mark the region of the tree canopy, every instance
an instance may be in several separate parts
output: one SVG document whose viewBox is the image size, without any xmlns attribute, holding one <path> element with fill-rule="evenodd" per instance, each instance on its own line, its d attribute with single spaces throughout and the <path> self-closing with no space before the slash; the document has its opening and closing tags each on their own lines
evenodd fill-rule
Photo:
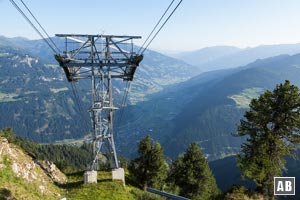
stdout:
<svg viewBox="0 0 300 200">
<path fill-rule="evenodd" d="M 158 142 L 151 141 L 151 137 L 148 135 L 140 141 L 138 149 L 139 157 L 133 160 L 130 165 L 129 169 L 132 175 L 136 177 L 136 180 L 143 189 L 146 189 L 146 187 L 151 187 L 162 190 L 167 176 L 168 169 L 165 160 L 162 147 Z"/>
<path fill-rule="evenodd" d="M 173 164 L 171 168 L 170 177 L 174 184 L 179 187 L 179 195 L 193 199 L 205 200 L 212 199 L 220 193 L 215 180 L 210 169 L 207 161 L 202 153 L 196 143 L 192 143 L 183 155 L 178 157 L 178 158 Z"/>
<path fill-rule="evenodd" d="M 242 172 L 243 176 L 254 180 L 258 187 L 258 190 L 267 196 L 272 197 L 273 195 L 273 177 L 282 175 L 285 164 L 285 156 L 289 156 L 294 154 L 295 144 L 300 142 L 299 127 L 300 129 L 300 97 L 299 90 L 296 86 L 291 85 L 289 81 L 285 81 L 286 83 L 277 85 L 273 91 L 267 91 L 261 95 L 258 99 L 253 99 L 250 104 L 250 109 L 245 114 L 238 127 L 238 134 L 241 136 L 248 136 L 246 143 L 242 144 L 242 148 L 241 152 L 238 156 L 238 165 Z"/>
</svg>

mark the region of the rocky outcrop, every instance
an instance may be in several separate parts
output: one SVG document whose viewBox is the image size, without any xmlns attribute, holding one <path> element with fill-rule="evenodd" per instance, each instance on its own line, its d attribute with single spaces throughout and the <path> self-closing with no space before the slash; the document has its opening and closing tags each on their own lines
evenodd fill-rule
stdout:
<svg viewBox="0 0 300 200">
<path fill-rule="evenodd" d="M 24 185 L 27 185 L 23 189 L 29 185 L 33 188 L 41 195 L 51 196 L 57 198 L 61 195 L 58 193 L 59 189 L 55 186 L 54 182 L 62 183 L 66 181 L 66 177 L 58 170 L 54 164 L 46 161 L 41 163 L 45 164 L 39 164 L 35 161 L 21 149 L 17 146 L 8 142 L 6 138 L 0 136 L 0 170 L 6 170 L 12 173 L 14 177 L 19 178 Z M 6 185 L 5 183 L 0 184 L 0 188 L 9 188 L 12 184 Z M 17 189 L 13 188 L 12 189 L 13 196 L 17 193 Z M 26 199 L 26 197 L 20 197 L 15 196 L 19 199 Z M 44 166 L 43 169 L 40 165 Z M 21 193 L 16 195 L 22 195 Z"/>
<path fill-rule="evenodd" d="M 50 181 L 49 180 L 49 178 L 43 173 L 42 172 L 39 166 L 35 163 L 33 159 L 26 154 L 19 148 L 16 146 L 9 143 L 6 138 L 0 137 L 0 164 L 4 157 L 8 160 L 11 165 L 12 172 L 13 171 L 16 175 L 16 176 L 24 179 L 27 181 L 31 182 L 37 180 L 42 180 L 42 182 Z"/>
<path fill-rule="evenodd" d="M 67 178 L 56 166 L 53 162 L 49 161 L 38 161 L 38 163 L 45 172 L 54 182 L 59 184 L 63 184 L 67 182 Z"/>
</svg>

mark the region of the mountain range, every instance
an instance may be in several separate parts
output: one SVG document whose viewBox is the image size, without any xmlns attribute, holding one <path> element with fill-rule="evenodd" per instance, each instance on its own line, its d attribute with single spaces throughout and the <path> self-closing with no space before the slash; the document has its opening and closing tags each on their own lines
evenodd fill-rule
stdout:
<svg viewBox="0 0 300 200">
<path fill-rule="evenodd" d="M 141 65 L 137 70 L 131 89 L 128 106 L 116 112 L 115 135 L 117 149 L 121 154 L 131 157 L 135 156 L 136 148 L 140 139 L 148 134 L 163 145 L 165 152 L 170 158 L 174 158 L 183 152 L 191 142 L 196 142 L 210 160 L 221 158 L 238 152 L 241 144 L 246 138 L 233 137 L 237 126 L 251 100 L 268 89 L 272 90 L 276 85 L 287 79 L 293 84 L 300 86 L 298 79 L 300 72 L 300 55 L 287 55 L 296 50 L 298 45 L 289 45 L 262 46 L 246 50 L 251 53 L 247 54 L 236 48 L 226 47 L 219 49 L 219 53 L 211 53 L 212 60 L 208 50 L 203 62 L 217 62 L 226 64 L 224 68 L 235 67 L 233 68 L 204 72 L 202 66 L 193 66 L 184 62 L 153 51 L 146 51 Z M 33 41 L 22 38 L 9 39 L 0 36 L 0 128 L 7 127 L 13 127 L 16 134 L 29 138 L 38 142 L 49 143 L 66 139 L 82 139 L 87 133 L 83 120 L 89 122 L 88 110 L 90 105 L 90 87 L 88 82 L 81 82 L 76 84 L 83 108 L 83 115 L 76 104 L 72 91 L 64 76 L 63 71 L 55 61 L 51 52 L 40 40 Z M 118 81 L 114 90 L 116 103 L 122 97 L 123 83 Z M 251 64 L 228 64 L 230 56 L 232 62 L 241 58 L 237 55 L 244 55 Z M 271 58 L 257 59 L 269 55 Z M 277 55 L 282 52 L 286 55 Z"/>
<path fill-rule="evenodd" d="M 292 84 L 299 85 L 300 67 L 300 53 L 292 56 L 284 55 L 259 60 L 244 66 L 233 69 L 209 72 L 204 73 L 178 85 L 168 88 L 163 91 L 152 96 L 150 101 L 142 102 L 132 107 L 128 107 L 127 121 L 124 122 L 120 135 L 127 139 L 122 139 L 122 144 L 129 141 L 134 142 L 134 138 L 148 134 L 154 135 L 152 136 L 161 142 L 165 148 L 167 155 L 174 157 L 183 152 L 191 142 L 196 142 L 211 160 L 226 156 L 238 152 L 241 144 L 246 138 L 234 137 L 239 122 L 252 99 L 257 97 L 266 90 L 273 90 L 277 84 L 290 80 Z M 125 144 L 122 151 L 129 151 L 125 147 L 131 144 Z"/>
<path fill-rule="evenodd" d="M 64 75 L 63 71 L 55 60 L 51 50 L 40 40 L 29 40 L 22 38 L 11 38 L 0 37 L 0 75 L 1 79 L 0 92 L 0 112 L 5 114 L 0 115 L 0 127 L 13 127 L 16 133 L 39 142 L 55 142 L 53 141 L 73 138 L 77 139 L 83 137 L 88 131 L 82 122 L 86 121 L 89 125 L 90 120 L 88 112 L 81 112 L 77 105 L 71 88 Z M 146 51 L 143 63 L 137 70 L 134 82 L 131 87 L 132 92 L 129 101 L 132 104 L 145 100 L 147 95 L 160 91 L 165 86 L 187 80 L 195 74 L 200 73 L 200 69 L 194 67 L 183 62 L 152 51 Z M 81 99 L 82 110 L 87 111 L 90 106 L 90 98 L 91 94 L 88 80 L 77 84 L 77 92 Z M 117 81 L 114 90 L 116 102 L 122 97 L 125 84 L 121 81 Z"/>
<path fill-rule="evenodd" d="M 276 45 L 263 45 L 255 47 L 242 48 L 238 48 L 233 46 L 218 46 L 208 47 L 193 51 L 174 54 L 171 55 L 174 57 L 180 59 L 192 65 L 200 67 L 204 71 L 209 71 L 221 69 L 226 69 L 246 65 L 258 59 L 263 59 L 284 54 L 292 55 L 300 52 L 300 44 L 280 44 Z"/>
</svg>

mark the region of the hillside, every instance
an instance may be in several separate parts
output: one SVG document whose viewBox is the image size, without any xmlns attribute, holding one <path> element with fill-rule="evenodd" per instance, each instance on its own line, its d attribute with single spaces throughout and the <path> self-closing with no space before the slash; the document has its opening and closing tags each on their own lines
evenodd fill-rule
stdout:
<svg viewBox="0 0 300 200">
<path fill-rule="evenodd" d="M 276 84 L 283 82 L 287 79 L 293 84 L 300 86 L 298 79 L 300 75 L 300 54 L 292 56 L 284 55 L 256 61 L 248 65 L 238 68 L 204 73 L 175 87 L 171 87 L 158 94 L 152 96 L 151 100 L 138 104 L 134 107 L 128 107 L 127 113 L 122 128 L 121 134 L 126 139 L 122 140 L 122 152 L 129 155 L 134 152 L 126 148 L 126 146 L 133 146 L 138 138 L 146 134 L 150 134 L 161 142 L 165 148 L 165 153 L 173 158 L 184 151 L 191 142 L 196 142 L 207 156 L 211 160 L 233 154 L 239 150 L 244 138 L 240 138 L 232 136 L 236 131 L 236 126 L 241 118 L 251 99 L 255 98 L 265 90 L 274 88 Z"/>
<path fill-rule="evenodd" d="M 173 132 L 166 141 L 166 146 L 167 152 L 176 152 L 180 154 L 179 147 L 186 146 L 191 142 L 197 142 L 203 149 L 203 151 L 212 156 L 222 157 L 222 154 L 229 154 L 239 150 L 242 139 L 231 136 L 236 132 L 236 126 L 239 122 L 248 106 L 252 98 L 255 98 L 264 91 L 268 89 L 273 89 L 278 83 L 282 83 L 286 80 L 290 80 L 292 84 L 299 85 L 300 65 L 300 54 L 292 56 L 281 56 L 257 61 L 239 69 L 239 71 L 225 77 L 220 81 L 209 87 L 207 87 L 200 93 L 192 99 L 189 103 L 185 104 L 182 110 L 174 120 L 175 127 Z"/>
<path fill-rule="evenodd" d="M 126 173 L 126 184 L 125 188 L 121 182 L 111 182 L 111 172 L 103 171 L 98 171 L 98 184 L 83 185 L 83 171 L 67 174 L 67 182 L 65 176 L 52 164 L 48 165 L 51 170 L 45 171 L 45 167 L 41 168 L 41 163 L 50 163 L 52 162 L 34 160 L 18 146 L 9 142 L 5 137 L 0 136 L 0 199 L 12 198 L 21 199 L 59 199 L 65 197 L 68 199 L 89 199 L 93 200 L 112 199 L 139 199 L 160 200 L 165 199 L 155 195 L 144 192 L 134 186 L 131 175 Z M 243 185 L 250 189 L 254 189 L 255 185 L 252 181 L 246 180 L 242 180 L 240 172 L 236 164 L 236 157 L 232 156 L 226 158 L 210 162 L 209 164 L 217 183 L 222 192 L 226 192 L 234 185 Z M 300 176 L 299 169 L 300 161 L 288 157 L 284 176 L 296 177 L 296 181 Z M 69 152 L 71 157 L 80 157 L 84 155 L 77 154 L 80 147 L 73 147 L 79 149 L 76 151 Z M 59 150 L 59 144 L 48 150 L 55 153 L 55 149 Z M 56 179 L 50 178 L 49 171 L 56 175 Z M 21 140 L 20 146 L 26 145 L 26 140 Z M 296 197 L 292 199 L 297 199 L 300 195 L 298 190 L 296 190 Z M 65 165 L 65 169 L 69 164 L 69 160 Z M 65 148 L 60 151 L 66 153 Z M 52 153 L 52 159 L 56 156 Z M 45 154 L 45 152 L 40 152 L 41 154 Z"/>
<path fill-rule="evenodd" d="M 22 151 L 21 149 L 14 145 L 9 143 L 7 139 L 3 137 L 0 137 L 0 195 L 9 195 L 14 197 L 17 199 L 57 199 L 62 197 L 63 191 L 55 185 L 53 180 L 49 177 L 36 161 Z"/>
<path fill-rule="evenodd" d="M 250 64 L 237 68 L 207 72 L 199 75 L 201 71 L 197 68 L 153 51 L 147 51 L 144 60 L 139 68 L 132 84 L 129 100 L 131 105 L 116 112 L 115 119 L 115 137 L 118 152 L 123 155 L 133 157 L 136 151 L 136 145 L 143 136 L 150 134 L 162 143 L 168 156 L 174 158 L 184 150 L 193 141 L 197 142 L 209 159 L 212 160 L 233 154 L 239 150 L 243 138 L 232 137 L 238 123 L 251 99 L 256 97 L 265 90 L 274 88 L 276 84 L 288 79 L 294 84 L 299 85 L 297 79 L 299 75 L 299 55 L 290 56 L 286 55 L 257 60 Z M 77 83 L 78 94 L 81 98 L 83 109 L 82 115 L 79 110 L 70 86 L 65 79 L 63 72 L 53 60 L 52 54 L 46 48 L 40 40 L 33 41 L 22 38 L 9 39 L 2 37 L 0 41 L 0 75 L 1 79 L 0 92 L 0 112 L 6 114 L 0 116 L 0 128 L 7 127 L 14 127 L 16 134 L 38 142 L 49 143 L 69 139 L 82 139 L 88 131 L 85 127 L 83 121 L 86 121 L 90 130 L 90 122 L 88 110 L 90 106 L 90 91 L 88 82 Z M 114 89 L 116 106 L 122 96 L 124 83 L 117 81 Z M 294 46 L 285 46 L 290 51 L 295 51 Z M 273 50 L 270 45 L 270 52 L 278 52 Z M 122 120 L 118 119 L 122 115 Z"/>
<path fill-rule="evenodd" d="M 57 140 L 72 139 L 82 138 L 89 131 L 82 122 L 86 121 L 90 127 L 89 113 L 87 111 L 90 107 L 90 85 L 88 81 L 83 81 L 76 84 L 79 96 L 83 105 L 82 114 L 79 110 L 69 83 L 67 82 L 62 69 L 58 65 L 48 47 L 40 40 L 29 40 L 22 38 L 11 38 L 0 37 L 0 112 L 7 115 L 0 115 L 0 128 L 7 127 L 14 127 L 15 132 L 20 135 L 34 140 L 40 142 L 53 142 Z M 134 82 L 131 86 L 131 94 L 128 101 L 132 104 L 146 100 L 148 95 L 155 93 L 170 85 L 184 81 L 201 72 L 200 70 L 183 62 L 163 55 L 153 51 L 146 51 L 144 60 L 141 65 L 137 70 Z M 114 89 L 116 106 L 122 97 L 125 83 L 117 81 Z M 59 45 L 63 45 L 62 41 L 55 39 Z"/>
<path fill-rule="evenodd" d="M 150 50 L 144 51 L 144 58 L 136 72 L 134 81 L 132 82 L 131 101 L 134 103 L 140 101 L 145 100 L 147 95 L 160 91 L 166 86 L 182 82 L 192 77 L 201 73 L 200 68 L 188 64 L 182 61 Z M 7 38 L 0 35 L 0 52 L 5 53 L 13 51 L 16 55 L 27 55 L 40 61 L 39 67 L 43 70 L 43 65 L 49 65 L 58 70 L 49 78 L 56 78 L 64 74 L 54 57 L 53 53 L 45 43 L 43 40 L 28 40 L 28 39 L 19 37 L 15 38 Z M 60 49 L 64 49 L 64 40 L 60 38 L 52 38 Z M 89 90 L 90 85 L 86 83 L 82 83 L 77 86 L 81 89 Z M 116 84 L 117 90 L 114 92 L 117 92 L 125 86 L 119 80 Z M 11 71 L 12 74 L 15 71 Z M 64 77 L 63 81 L 66 81 Z M 135 46 L 135 48 L 139 48 Z"/>
<path fill-rule="evenodd" d="M 77 153 L 81 151 L 79 147 L 69 147 L 72 149 L 63 148 L 59 145 L 48 146 L 48 152 L 41 151 L 36 153 L 36 157 L 47 157 L 49 160 L 33 159 L 34 149 L 45 145 L 39 145 L 22 138 L 14 137 L 10 129 L 5 129 L 0 132 L 0 199 L 26 199 L 38 200 L 43 199 L 48 200 L 61 199 L 65 198 L 70 199 L 86 199 L 97 200 L 126 199 L 131 200 L 138 199 L 161 200 L 159 196 L 145 192 L 134 186 L 131 182 L 132 177 L 127 174 L 126 179 L 128 182 L 125 187 L 122 182 L 116 181 L 111 181 L 112 176 L 110 171 L 98 171 L 98 184 L 83 184 L 83 175 L 84 171 L 79 167 L 75 166 L 75 172 L 65 175 L 55 166 L 51 160 L 57 162 L 66 156 L 74 159 L 65 159 L 64 166 L 59 166 L 63 169 L 70 169 L 72 163 L 76 163 L 76 160 L 84 159 L 84 155 Z M 25 147 L 26 150 L 20 147 L 21 146 Z M 57 153 L 61 150 L 61 154 Z"/>
</svg>

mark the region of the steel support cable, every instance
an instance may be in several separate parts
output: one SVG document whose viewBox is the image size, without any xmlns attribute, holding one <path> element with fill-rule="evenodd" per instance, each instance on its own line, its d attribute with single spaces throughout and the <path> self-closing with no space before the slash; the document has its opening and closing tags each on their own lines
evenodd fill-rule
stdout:
<svg viewBox="0 0 300 200">
<path fill-rule="evenodd" d="M 75 98 L 75 103 L 76 103 L 79 110 L 80 116 L 84 124 L 85 128 L 87 132 L 88 134 L 89 132 L 88 124 L 84 117 L 83 113 L 82 104 L 80 102 L 79 97 L 77 91 L 77 89 L 75 83 L 71 82 L 72 91 Z"/>
<path fill-rule="evenodd" d="M 128 96 L 131 85 L 131 81 L 130 83 L 129 81 L 126 89 L 126 94 L 125 99 L 123 105 L 124 106 L 127 104 Z"/>
<path fill-rule="evenodd" d="M 124 107 L 125 105 L 126 99 L 129 91 L 130 83 L 131 82 L 126 82 L 126 86 L 124 92 L 123 100 L 121 106 Z"/>
<path fill-rule="evenodd" d="M 121 121 L 121 116 L 123 112 L 123 106 L 125 101 L 126 93 L 128 85 L 129 82 L 126 82 L 126 86 L 124 88 L 124 94 L 123 94 L 120 106 L 121 107 L 120 112 L 119 116 L 118 114 L 118 119 L 116 121 L 119 126 Z"/>
<path fill-rule="evenodd" d="M 57 46 L 51 38 L 44 28 L 33 14 L 26 4 L 22 1 L 24 0 L 20 0 L 21 2 L 33 18 L 36 22 L 46 35 L 55 48 L 56 48 L 57 52 L 60 52 L 59 48 Z"/>
<path fill-rule="evenodd" d="M 124 108 L 126 104 L 128 97 L 128 95 L 130 87 L 130 82 L 126 82 L 126 86 L 125 87 L 123 96 L 121 104 L 121 108 L 120 113 L 118 117 L 117 124 L 120 125 L 121 125 L 122 120 L 125 110 L 124 112 Z"/>
<path fill-rule="evenodd" d="M 130 91 L 131 82 L 128 82 L 126 89 L 125 95 L 123 103 L 122 107 L 123 105 L 123 108 L 126 104 L 128 99 L 129 89 Z"/>
<path fill-rule="evenodd" d="M 158 30 L 146 46 L 141 53 L 142 54 L 143 54 L 152 42 L 156 37 L 158 34 L 162 29 L 174 13 L 182 2 L 184 0 L 180 0 L 180 1 L 173 10 L 168 17 L 160 27 Z"/>
<path fill-rule="evenodd" d="M 137 54 L 139 54 L 139 53 L 143 48 L 144 46 L 152 35 L 154 31 L 155 31 L 157 27 L 160 23 L 161 21 L 164 17 L 174 2 L 176 0 L 172 0 L 172 1 L 167 8 L 159 20 L 150 33 L 140 48 Z"/>
<path fill-rule="evenodd" d="M 120 118 L 120 124 L 121 122 L 125 111 L 124 110 L 125 105 L 126 106 L 128 98 L 128 96 L 130 88 L 131 82 L 128 82 L 125 93 L 124 102 L 123 100 L 122 109 L 123 107 L 122 112 Z"/>
<path fill-rule="evenodd" d="M 56 55 L 57 53 L 57 52 L 45 38 L 41 33 L 31 21 L 26 15 L 14 1 L 15 0 L 10 0 L 10 1 L 13 5 L 24 18 L 32 27 L 38 34 L 46 43 L 52 50 Z"/>
</svg>

